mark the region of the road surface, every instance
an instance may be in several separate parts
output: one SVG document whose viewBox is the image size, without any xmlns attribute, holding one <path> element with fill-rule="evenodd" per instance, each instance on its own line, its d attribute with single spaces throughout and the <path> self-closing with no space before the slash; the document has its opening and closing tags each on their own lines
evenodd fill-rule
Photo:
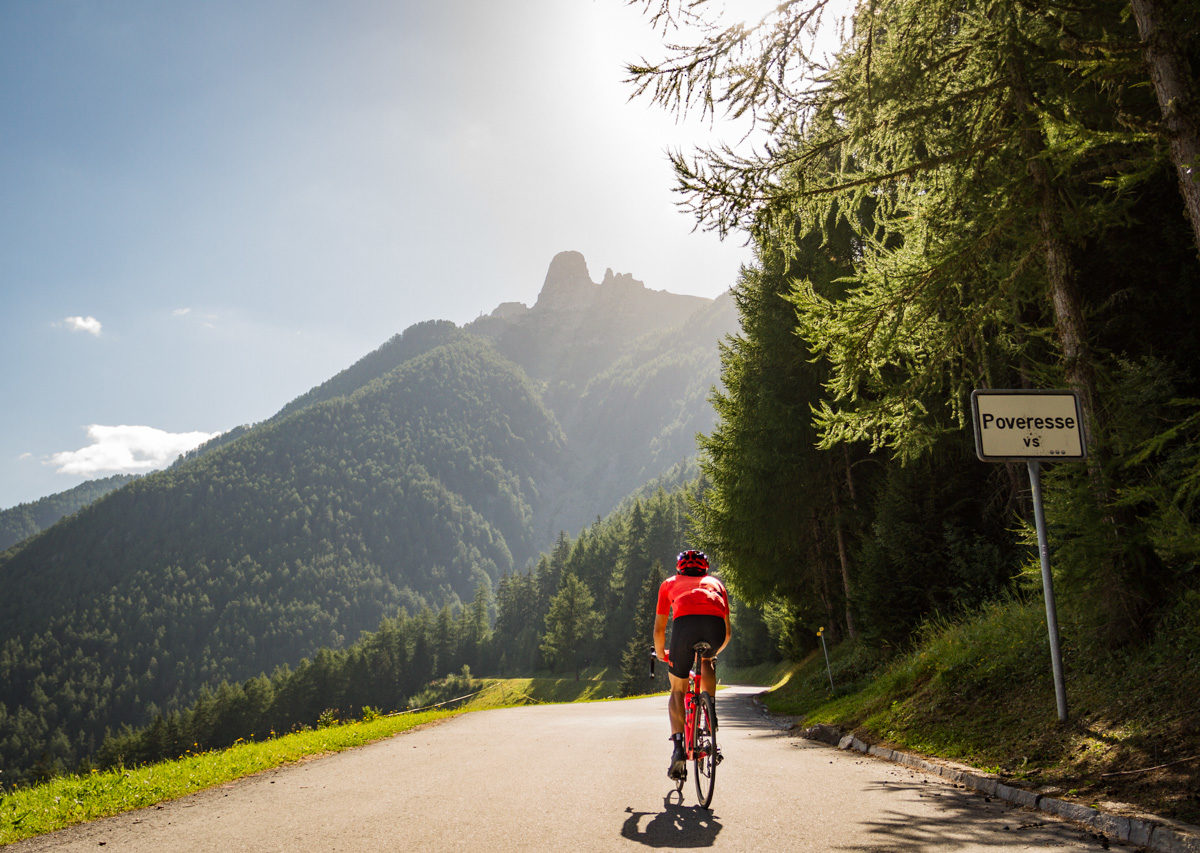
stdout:
<svg viewBox="0 0 1200 853">
<path fill-rule="evenodd" d="M 733 688 L 719 692 L 720 738 L 724 754 L 711 811 L 698 809 L 690 778 L 680 804 L 666 773 L 669 751 L 664 697 L 588 704 L 535 706 L 466 714 L 361 748 L 271 771 L 157 807 L 91 823 L 13 845 L 9 851 L 226 851 L 548 850 L 555 849 L 636 851 L 642 848 L 817 851 L 895 851 L 1100 850 L 1101 840 L 1074 826 L 1035 812 L 1017 809 L 912 770 L 791 736 L 765 717 L 751 699 L 760 688 Z"/>
</svg>

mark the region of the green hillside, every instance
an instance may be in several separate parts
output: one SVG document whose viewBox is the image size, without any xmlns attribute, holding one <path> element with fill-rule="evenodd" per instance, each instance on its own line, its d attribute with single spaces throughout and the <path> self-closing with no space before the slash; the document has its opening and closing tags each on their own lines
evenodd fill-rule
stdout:
<svg viewBox="0 0 1200 853">
<path fill-rule="evenodd" d="M 311 405 L 353 393 L 370 382 L 383 376 L 408 361 L 436 347 L 453 341 L 461 337 L 461 331 L 451 322 L 433 320 L 413 325 L 335 376 L 284 406 L 270 421 L 279 421 L 298 411 Z"/>
<path fill-rule="evenodd" d="M 95 500 L 135 479 L 137 475 L 115 475 L 110 477 L 88 481 L 69 490 L 51 495 L 36 501 L 21 504 L 0 512 L 0 552 L 40 532 Z"/>
<path fill-rule="evenodd" d="M 465 340 L 424 354 L 349 396 L 311 406 L 182 466 L 146 477 L 90 506 L 61 528 L 38 537 L 0 563 L 0 584 L 9 592 L 0 603 L 0 620 L 9 630 L 0 661 L 0 702 L 17 713 L 0 716 L 19 742 L 34 747 L 27 757 L 5 755 L 5 768 L 35 759 L 40 732 L 54 736 L 56 751 L 88 754 L 109 725 L 143 719 L 158 706 L 172 707 L 208 682 L 245 678 L 311 654 L 322 646 L 338 647 L 400 607 L 459 600 L 535 554 L 529 527 L 536 478 L 562 451 L 562 434 L 523 374 L 478 340 Z"/>
</svg>

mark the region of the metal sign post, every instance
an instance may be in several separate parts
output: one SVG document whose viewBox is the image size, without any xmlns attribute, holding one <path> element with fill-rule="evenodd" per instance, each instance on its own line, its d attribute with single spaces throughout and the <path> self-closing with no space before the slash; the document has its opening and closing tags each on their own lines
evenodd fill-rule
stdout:
<svg viewBox="0 0 1200 853">
<path fill-rule="evenodd" d="M 1049 638 L 1058 717 L 1064 723 L 1068 717 L 1060 641 L 1044 517 L 1040 479 L 1040 462 L 1035 459 L 1027 462 L 1032 491 L 1040 558 L 1041 573 Z"/>
<path fill-rule="evenodd" d="M 1083 459 L 1086 454 L 1083 414 L 1077 393 L 1070 391 L 978 390 L 971 393 L 977 456 L 983 461 L 1026 461 L 1031 484 L 1058 717 L 1064 723 L 1068 717 L 1060 641 L 1045 525 L 1040 478 L 1040 460 Z"/>
<path fill-rule="evenodd" d="M 824 629 L 822 625 L 818 630 L 817 634 L 821 641 L 827 666 L 827 672 L 829 679 L 831 693 L 835 691 L 831 670 L 830 661 L 823 633 Z"/>
</svg>

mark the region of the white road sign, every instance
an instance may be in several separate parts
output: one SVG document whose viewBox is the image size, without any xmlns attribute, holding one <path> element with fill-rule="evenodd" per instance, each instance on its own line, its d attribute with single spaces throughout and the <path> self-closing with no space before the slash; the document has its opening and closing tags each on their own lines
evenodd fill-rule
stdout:
<svg viewBox="0 0 1200 853">
<path fill-rule="evenodd" d="M 1069 390 L 1038 391 L 1018 390 L 976 390 L 971 394 L 977 455 L 982 461 L 1076 459 L 1086 456 L 1082 411 L 1077 394 Z"/>
</svg>

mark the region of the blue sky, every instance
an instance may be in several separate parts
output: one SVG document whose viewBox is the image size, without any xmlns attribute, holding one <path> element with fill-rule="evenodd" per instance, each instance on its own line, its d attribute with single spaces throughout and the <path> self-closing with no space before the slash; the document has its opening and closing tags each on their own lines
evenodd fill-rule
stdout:
<svg viewBox="0 0 1200 853">
<path fill-rule="evenodd" d="M 100 476 L 155 467 L 208 434 L 259 421 L 415 322 L 437 318 L 464 323 L 506 301 L 533 303 L 554 253 L 581 250 L 596 281 L 607 267 L 631 273 L 652 288 L 713 297 L 729 287 L 750 255 L 739 239 L 721 243 L 675 207 L 665 150 L 730 130 L 682 123 L 629 96 L 622 64 L 654 50 L 656 36 L 623 0 L 444 0 L 440 2 L 171 2 L 67 0 L 0 4 L 0 347 L 4 417 L 0 421 L 0 509 L 31 500 Z"/>
</svg>

